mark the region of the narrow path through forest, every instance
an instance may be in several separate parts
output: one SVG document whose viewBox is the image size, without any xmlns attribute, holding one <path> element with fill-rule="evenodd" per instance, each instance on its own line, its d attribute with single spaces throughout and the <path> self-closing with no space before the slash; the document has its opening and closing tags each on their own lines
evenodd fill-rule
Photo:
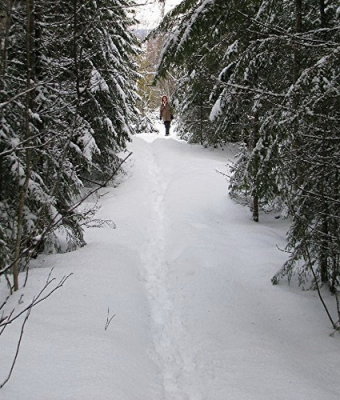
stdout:
<svg viewBox="0 0 340 400">
<path fill-rule="evenodd" d="M 286 256 L 276 248 L 284 245 L 284 227 L 277 223 L 273 215 L 265 217 L 262 224 L 253 224 L 247 210 L 231 201 L 227 195 L 227 181 L 217 170 L 226 171 L 226 165 L 233 155 L 227 151 L 209 150 L 173 140 L 151 139 L 151 143 L 137 138 L 134 145 L 138 163 L 144 166 L 144 184 L 148 186 L 147 207 L 150 217 L 146 223 L 145 241 L 140 251 L 145 281 L 151 312 L 153 339 L 163 380 L 164 400 L 226 399 L 226 394 L 230 399 L 276 398 L 289 399 L 297 392 L 299 399 L 319 398 L 320 385 L 332 397 L 331 388 L 335 378 L 330 375 L 324 382 L 320 382 L 320 362 L 327 369 L 327 358 L 322 362 L 322 357 L 306 334 L 307 324 L 312 319 L 305 315 L 316 303 L 311 304 L 297 292 L 291 292 L 271 286 L 270 278 L 280 266 Z"/>
<path fill-rule="evenodd" d="M 269 280 L 285 261 L 286 255 L 276 247 L 284 247 L 287 223 L 276 219 L 270 214 L 261 216 L 261 223 L 255 224 L 246 208 L 233 202 L 227 195 L 228 181 L 217 171 L 228 172 L 227 164 L 233 157 L 233 151 L 210 149 L 154 134 L 143 134 L 134 138 L 130 146 L 133 156 L 125 167 L 127 173 L 119 187 L 102 189 L 97 218 L 114 220 L 118 229 L 100 228 L 87 228 L 86 233 L 87 246 L 71 253 L 38 257 L 33 266 L 24 300 L 39 290 L 52 264 L 56 275 L 73 274 L 64 288 L 38 307 L 31 315 L 12 381 L 0 394 L 0 399 L 56 400 L 338 400 L 340 391 L 338 345 L 338 338 L 329 337 L 329 326 L 315 293 L 288 287 L 284 284 L 274 287 Z M 14 334 L 3 337 L 3 356 L 8 365 L 16 342 Z M 104 330 L 108 307 L 110 315 L 116 314 L 108 329 Z"/>
</svg>

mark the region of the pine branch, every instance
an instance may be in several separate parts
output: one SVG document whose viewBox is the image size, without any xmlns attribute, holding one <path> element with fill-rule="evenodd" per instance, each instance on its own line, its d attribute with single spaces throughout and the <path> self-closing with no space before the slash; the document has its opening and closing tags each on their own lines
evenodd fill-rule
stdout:
<svg viewBox="0 0 340 400">
<path fill-rule="evenodd" d="M 37 248 L 42 244 L 44 240 L 48 233 L 49 233 L 61 223 L 64 217 L 57 214 L 43 231 L 38 239 L 39 240 L 32 240 L 32 244 L 22 251 L 19 256 L 8 265 L 1 269 L 0 270 L 0 276 L 5 273 L 12 268 L 14 264 L 24 257 L 29 255 Z M 91 196 L 106 186 L 110 182 L 120 169 L 121 167 L 128 159 L 133 153 L 131 152 L 123 159 L 122 159 L 111 175 L 102 183 L 98 185 L 98 187 L 92 190 L 86 195 L 77 202 L 70 207 L 68 209 L 66 213 L 70 213 L 80 206 L 84 202 Z"/>
</svg>

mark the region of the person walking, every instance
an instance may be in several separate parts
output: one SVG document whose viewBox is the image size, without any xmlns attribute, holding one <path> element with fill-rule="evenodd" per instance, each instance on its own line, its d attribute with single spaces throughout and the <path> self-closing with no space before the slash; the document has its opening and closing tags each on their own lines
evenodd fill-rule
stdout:
<svg viewBox="0 0 340 400">
<path fill-rule="evenodd" d="M 163 120 L 165 127 L 165 136 L 169 136 L 170 132 L 170 128 L 171 122 L 173 118 L 173 113 L 172 108 L 169 103 L 168 100 L 167 96 L 162 96 L 161 100 L 160 115 L 160 120 Z"/>
</svg>

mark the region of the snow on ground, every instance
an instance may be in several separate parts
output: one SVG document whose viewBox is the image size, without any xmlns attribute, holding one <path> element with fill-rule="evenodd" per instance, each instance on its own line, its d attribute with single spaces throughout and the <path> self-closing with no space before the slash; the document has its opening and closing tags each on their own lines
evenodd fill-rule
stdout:
<svg viewBox="0 0 340 400">
<path fill-rule="evenodd" d="M 126 167 L 127 175 L 120 187 L 103 189 L 98 217 L 113 220 L 118 229 L 90 228 L 86 231 L 87 246 L 75 252 L 39 257 L 30 273 L 28 287 L 10 299 L 14 306 L 22 294 L 25 305 L 41 287 L 53 265 L 55 277 L 73 273 L 62 289 L 34 309 L 27 324 L 21 350 L 12 379 L 0 392 L 0 400 L 293 400 L 339 400 L 340 380 L 339 336 L 331 337 L 329 323 L 314 292 L 305 292 L 285 286 L 271 286 L 270 279 L 287 257 L 276 246 L 284 247 L 286 223 L 265 214 L 259 224 L 253 223 L 246 209 L 230 200 L 227 195 L 227 181 L 216 170 L 226 170 L 226 161 L 233 156 L 231 151 L 206 149 L 177 140 L 173 135 L 165 139 L 161 126 L 160 134 L 146 134 L 135 137 L 130 147 L 134 154 Z M 13 353 L 18 325 L 7 329 L 0 339 L 0 381 L 6 375 Z M 114 317 L 108 329 L 104 329 L 108 307 Z"/>
</svg>

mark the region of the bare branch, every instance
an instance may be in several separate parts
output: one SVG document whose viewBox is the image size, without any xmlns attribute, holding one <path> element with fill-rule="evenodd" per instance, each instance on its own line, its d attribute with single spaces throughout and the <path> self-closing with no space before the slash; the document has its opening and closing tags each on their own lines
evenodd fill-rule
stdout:
<svg viewBox="0 0 340 400">
<path fill-rule="evenodd" d="M 105 326 L 105 331 L 107 330 L 111 322 L 116 315 L 117 314 L 113 314 L 110 318 L 110 311 L 108 306 L 107 316 Z"/>
<path fill-rule="evenodd" d="M 39 239 L 35 241 L 21 252 L 18 257 L 9 264 L 0 270 L 0 276 L 8 271 L 9 271 L 16 262 L 23 257 L 28 255 L 41 244 L 47 235 L 49 233 L 61 223 L 64 217 L 59 215 L 56 215 L 42 233 Z M 133 153 L 131 151 L 118 165 L 110 176 L 102 183 L 96 188 L 91 191 L 67 210 L 68 213 L 72 212 L 91 196 L 102 188 L 108 186 L 106 185 L 110 182 L 120 169 L 121 167 Z"/>
<path fill-rule="evenodd" d="M 306 249 L 306 253 L 308 261 L 308 267 L 309 265 L 311 271 L 314 278 L 315 283 L 319 298 L 325 310 L 334 330 L 338 330 L 340 329 L 334 321 L 323 298 L 321 294 L 320 288 L 316 274 L 314 270 L 312 262 L 311 257 L 307 248 Z"/>
<path fill-rule="evenodd" d="M 17 344 L 15 353 L 8 376 L 6 378 L 0 385 L 0 389 L 4 387 L 11 377 L 13 371 L 18 357 L 22 340 L 24 333 L 24 329 L 33 308 L 41 302 L 45 300 L 53 294 L 57 290 L 63 286 L 66 281 L 72 274 L 72 272 L 66 276 L 62 277 L 56 286 L 48 292 L 49 293 L 44 294 L 46 290 L 56 278 L 50 278 L 53 271 L 53 267 L 48 275 L 47 279 L 43 287 L 35 297 L 34 297 L 29 305 L 15 315 L 13 316 L 15 309 L 12 309 L 8 316 L 0 319 L 0 336 L 9 325 L 23 314 L 27 313 L 21 326 L 19 338 Z M 5 302 L 2 307 L 6 304 L 8 297 Z"/>
<path fill-rule="evenodd" d="M 51 275 L 53 271 L 53 269 L 52 268 L 45 283 L 43 287 L 40 291 L 34 298 L 30 304 L 12 318 L 10 314 L 10 316 L 0 323 L 0 328 L 4 326 L 7 326 L 12 323 L 17 319 L 23 314 L 31 308 L 35 307 L 37 305 L 41 302 L 45 300 L 49 297 L 57 290 L 62 287 L 68 278 L 74 274 L 71 273 L 61 278 L 61 279 L 54 288 L 49 291 L 45 296 L 44 293 L 49 286 L 57 279 L 55 278 L 51 279 Z"/>
<path fill-rule="evenodd" d="M 15 366 L 19 352 L 23 336 L 24 332 L 24 329 L 30 315 L 32 308 L 29 308 L 27 312 L 24 320 L 22 324 L 20 334 L 19 339 L 17 343 L 15 355 L 8 375 L 4 381 L 0 384 L 0 389 L 2 389 L 6 384 L 9 380 L 11 376 Z"/>
<path fill-rule="evenodd" d="M 219 174 L 220 174 L 225 177 L 229 179 L 231 178 L 231 175 L 225 173 L 221 171 L 216 168 L 215 171 Z"/>
<path fill-rule="evenodd" d="M 211 77 L 216 80 L 217 80 L 220 85 L 234 88 L 239 90 L 243 90 L 249 92 L 253 92 L 257 94 L 266 95 L 273 97 L 280 98 L 285 98 L 285 94 L 281 94 L 267 91 L 255 88 L 253 88 L 246 86 L 225 82 L 213 76 Z"/>
</svg>

